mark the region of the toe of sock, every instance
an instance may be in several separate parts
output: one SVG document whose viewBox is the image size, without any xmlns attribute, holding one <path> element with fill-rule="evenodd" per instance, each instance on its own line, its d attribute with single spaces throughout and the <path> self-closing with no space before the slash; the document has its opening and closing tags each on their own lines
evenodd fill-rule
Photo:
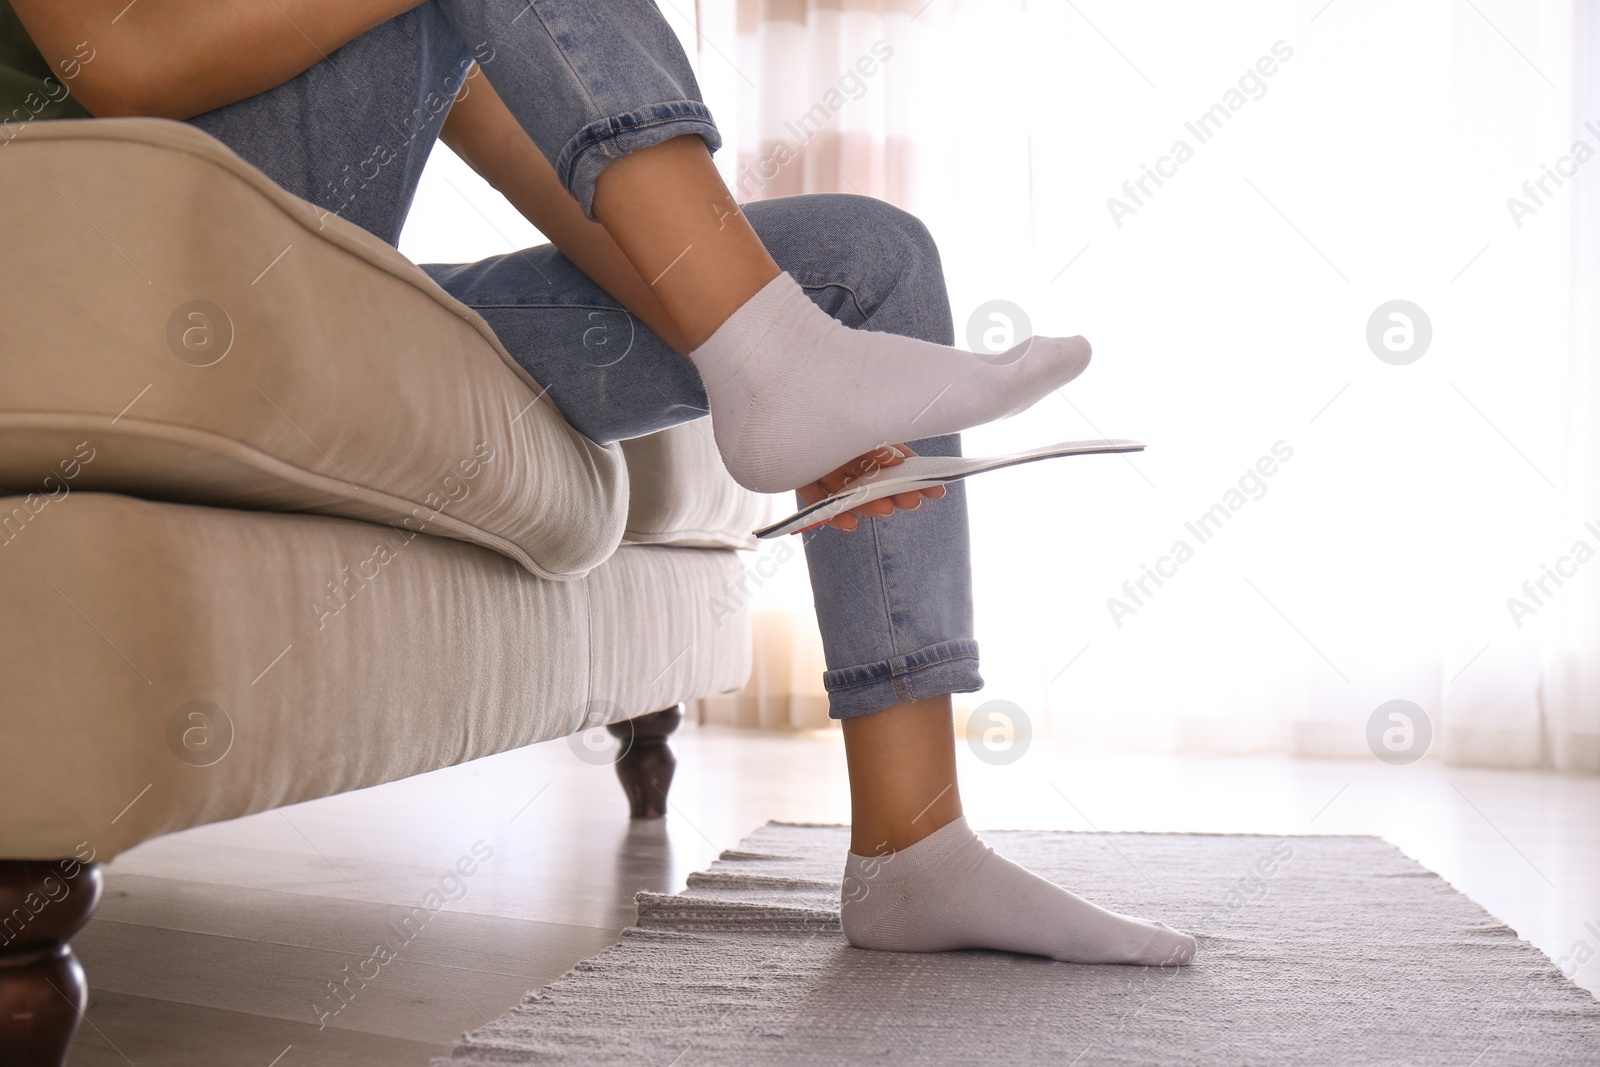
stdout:
<svg viewBox="0 0 1600 1067">
<path fill-rule="evenodd" d="M 1160 966 L 1184 966 L 1192 962 L 1197 946 L 1195 938 L 1188 934 L 1174 929 L 1161 922 L 1153 922 L 1157 929 L 1140 955 L 1144 963 Z"/>
<path fill-rule="evenodd" d="M 1091 362 L 1092 350 L 1086 339 L 1080 336 L 1065 338 L 1032 337 L 1020 346 L 1021 354 L 1014 362 L 1014 368 L 1022 376 L 1013 399 L 1019 402 L 1008 412 L 1007 418 L 1026 410 L 1044 396 L 1071 382 L 1081 375 Z"/>
<path fill-rule="evenodd" d="M 1074 336 L 1068 338 L 1052 339 L 1056 349 L 1055 354 L 1060 384 L 1066 384 L 1082 374 L 1092 359 L 1092 349 L 1088 341 L 1082 336 Z"/>
</svg>

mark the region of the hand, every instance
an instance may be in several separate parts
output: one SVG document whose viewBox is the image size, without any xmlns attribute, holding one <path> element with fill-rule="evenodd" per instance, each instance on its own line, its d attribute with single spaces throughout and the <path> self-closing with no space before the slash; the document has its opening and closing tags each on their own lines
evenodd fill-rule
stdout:
<svg viewBox="0 0 1600 1067">
<path fill-rule="evenodd" d="M 906 456 L 916 455 L 906 444 L 885 447 L 858 457 L 812 483 L 797 489 L 803 503 L 810 504 L 839 491 L 859 479 L 870 475 L 882 468 L 900 465 Z M 855 530 L 859 524 L 859 517 L 870 516 L 882 517 L 892 514 L 895 509 L 915 510 L 924 498 L 934 500 L 942 498 L 947 491 L 944 485 L 926 488 L 899 493 L 872 501 L 842 513 L 824 523 L 817 523 L 799 532 L 825 525 L 848 531 Z"/>
</svg>

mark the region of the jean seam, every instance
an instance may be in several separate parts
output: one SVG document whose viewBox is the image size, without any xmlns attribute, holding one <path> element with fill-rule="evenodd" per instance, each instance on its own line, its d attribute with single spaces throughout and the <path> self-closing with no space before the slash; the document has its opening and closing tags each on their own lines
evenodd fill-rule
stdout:
<svg viewBox="0 0 1600 1067">
<path fill-rule="evenodd" d="M 608 116 L 590 123 L 573 137 L 574 148 L 573 157 L 588 149 L 601 146 L 623 134 L 664 124 L 679 122 L 710 123 L 709 115 L 691 111 L 687 113 L 658 115 L 635 119 L 631 113 L 617 116 Z M 663 101 L 654 106 L 675 107 L 679 104 L 693 104 L 693 101 Z M 599 129 L 602 123 L 606 126 L 603 131 Z"/>
<path fill-rule="evenodd" d="M 654 114 L 647 118 L 632 119 L 636 112 L 594 120 L 575 133 L 559 153 L 556 163 L 564 185 L 568 184 L 581 156 L 593 148 L 605 152 L 606 144 L 623 134 L 671 123 L 689 123 L 715 127 L 708 110 L 699 102 L 687 100 L 657 102 L 651 108 L 689 106 L 684 112 L 664 115 Z M 622 157 L 606 153 L 614 161 Z"/>
<path fill-rule="evenodd" d="M 924 338 L 946 335 L 949 330 L 949 321 L 947 317 L 937 316 L 932 320 L 927 320 L 923 314 L 923 308 L 919 302 L 912 301 L 918 315 L 918 332 L 905 334 Z M 826 285 L 836 285 L 850 293 L 852 301 L 864 321 L 869 321 L 872 314 L 862 306 L 860 296 L 854 287 L 844 283 L 830 282 L 806 288 L 820 288 Z M 909 271 L 896 277 L 894 282 L 887 291 L 881 294 L 875 305 L 880 307 L 892 299 L 896 291 L 909 275 Z M 937 246 L 933 245 L 932 251 L 936 266 L 938 253 Z M 850 194 L 821 194 L 826 195 L 847 196 Z M 946 344 L 942 341 L 934 343 Z"/>
<path fill-rule="evenodd" d="M 891 650 L 899 648 L 892 593 L 890 588 L 889 561 L 885 555 L 882 537 L 881 519 L 875 517 L 870 520 L 870 527 L 873 537 L 873 544 L 878 563 L 878 571 L 889 644 Z M 902 695 L 896 672 L 892 668 L 887 676 L 898 700 Z"/>
<path fill-rule="evenodd" d="M 814 284 L 801 283 L 802 289 L 811 290 L 816 290 L 828 288 L 839 288 L 848 293 L 853 304 L 865 323 L 870 319 L 870 315 L 861 305 L 859 296 L 854 287 L 846 283 L 837 281 L 822 282 Z"/>
<path fill-rule="evenodd" d="M 885 681 L 893 682 L 898 678 L 913 674 L 926 668 L 965 659 L 976 659 L 980 656 L 977 651 L 955 653 L 909 667 L 897 668 L 891 667 L 887 673 L 873 676 L 856 681 L 838 683 L 827 688 L 829 692 L 842 691 L 863 686 L 880 684 Z M 896 691 L 898 696 L 898 685 Z"/>
</svg>

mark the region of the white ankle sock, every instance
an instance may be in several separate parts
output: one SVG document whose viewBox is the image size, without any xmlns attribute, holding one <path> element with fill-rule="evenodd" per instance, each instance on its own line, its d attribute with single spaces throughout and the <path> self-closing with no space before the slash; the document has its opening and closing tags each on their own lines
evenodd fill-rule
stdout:
<svg viewBox="0 0 1600 1067">
<path fill-rule="evenodd" d="M 848 854 L 841 912 L 842 927 L 849 942 L 859 948 L 917 952 L 992 949 L 1046 956 L 1066 962 L 1165 965 L 1188 964 L 1195 953 L 1195 939 L 1160 923 L 1134 918 L 1103 909 L 994 854 L 960 818 L 910 847 L 877 858 Z"/>
<path fill-rule="evenodd" d="M 1019 412 L 1083 372 L 1091 353 L 1084 338 L 1032 338 L 1003 355 L 985 358 L 964 351 L 891 334 L 847 328 L 817 307 L 788 273 L 782 273 L 757 292 L 691 354 L 708 393 L 715 435 L 725 465 L 740 484 L 761 492 L 779 492 L 797 488 L 882 445 L 957 432 Z"/>
</svg>

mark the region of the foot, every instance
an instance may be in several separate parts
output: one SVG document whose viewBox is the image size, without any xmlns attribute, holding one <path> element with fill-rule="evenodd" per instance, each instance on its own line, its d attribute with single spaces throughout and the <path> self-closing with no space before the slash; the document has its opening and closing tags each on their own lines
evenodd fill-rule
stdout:
<svg viewBox="0 0 1600 1067">
<path fill-rule="evenodd" d="M 840 468 L 797 490 L 801 502 L 808 505 L 840 491 L 859 479 L 872 475 L 882 468 L 897 466 L 917 453 L 903 442 L 857 458 Z M 941 484 L 921 489 L 900 493 L 870 501 L 830 519 L 796 532 L 803 533 L 825 525 L 848 531 L 857 529 L 862 518 L 890 516 L 896 510 L 916 510 L 924 500 L 938 500 L 946 496 L 946 486 Z"/>
<path fill-rule="evenodd" d="M 816 307 L 790 275 L 779 274 L 729 317 L 705 343 L 691 353 L 707 391 L 716 439 L 725 465 L 740 484 L 759 492 L 780 492 L 800 487 L 887 443 L 953 433 L 1018 413 L 1082 373 L 1091 351 L 1084 338 L 1032 338 L 1000 356 L 987 357 L 898 335 L 847 328 Z"/>
<path fill-rule="evenodd" d="M 850 943 L 858 948 L 918 952 L 989 949 L 1045 956 L 1065 962 L 1092 964 L 1183 965 L 1193 960 L 1195 938 L 1161 924 L 1108 911 L 1065 890 L 993 853 L 960 818 L 911 846 L 878 858 L 848 854 L 841 912 L 843 930 Z"/>
</svg>

